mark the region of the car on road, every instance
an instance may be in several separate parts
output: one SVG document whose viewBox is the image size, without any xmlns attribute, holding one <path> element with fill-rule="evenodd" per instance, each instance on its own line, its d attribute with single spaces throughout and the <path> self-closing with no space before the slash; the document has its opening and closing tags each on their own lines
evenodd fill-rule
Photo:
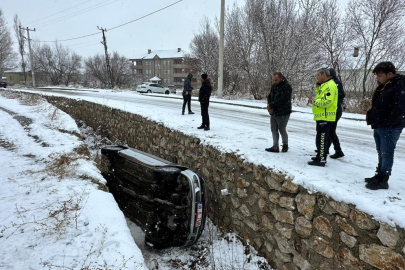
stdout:
<svg viewBox="0 0 405 270">
<path fill-rule="evenodd" d="M 204 229 L 206 216 L 206 194 L 204 180 L 196 173 L 189 168 L 177 165 L 177 162 L 171 162 L 133 148 L 122 146 L 107 146 L 101 149 L 102 155 L 108 159 L 108 172 L 104 174 L 110 190 L 123 212 L 133 221 L 145 231 L 145 244 L 150 247 L 159 249 L 177 246 L 190 246 L 197 242 Z"/>
<path fill-rule="evenodd" d="M 176 89 L 174 85 L 168 85 L 167 89 L 168 88 L 170 92 L 171 93 L 176 94 Z"/>
<path fill-rule="evenodd" d="M 0 87 L 6 88 L 7 86 L 7 84 L 6 77 L 2 77 L 0 81 Z"/>
<path fill-rule="evenodd" d="M 138 85 L 136 91 L 142 93 L 157 93 L 170 94 L 170 89 L 168 88 L 166 88 L 159 84 L 153 83 L 145 82 L 140 85 Z"/>
</svg>

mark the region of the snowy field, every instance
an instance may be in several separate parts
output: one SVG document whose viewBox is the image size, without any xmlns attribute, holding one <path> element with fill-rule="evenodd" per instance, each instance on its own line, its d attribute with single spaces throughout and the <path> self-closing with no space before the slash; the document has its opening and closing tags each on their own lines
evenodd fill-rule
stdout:
<svg viewBox="0 0 405 270">
<path fill-rule="evenodd" d="M 344 113 L 342 118 L 339 122 L 338 131 L 345 157 L 338 160 L 328 159 L 327 168 L 313 167 L 306 164 L 314 154 L 315 144 L 315 125 L 309 108 L 292 108 L 296 111 L 292 114 L 288 125 L 290 149 L 288 153 L 270 153 L 263 151 L 272 144 L 269 122 L 269 117 L 266 110 L 260 109 L 266 106 L 265 102 L 245 101 L 224 101 L 213 98 L 213 101 L 219 101 L 259 107 L 254 108 L 212 103 L 210 107 L 211 129 L 208 133 L 195 128 L 201 124 L 201 119 L 197 102 L 192 102 L 193 109 L 197 114 L 181 116 L 181 108 L 182 100 L 176 95 L 152 95 L 142 95 L 135 92 L 115 92 L 107 90 L 96 90 L 100 92 L 61 91 L 54 92 L 43 90 L 39 92 L 45 95 L 57 95 L 94 102 L 141 115 L 149 119 L 162 123 L 166 126 L 192 136 L 199 137 L 204 144 L 210 145 L 224 152 L 235 152 L 247 161 L 256 164 L 261 164 L 274 170 L 283 172 L 293 179 L 295 183 L 302 185 L 311 191 L 320 191 L 339 201 L 354 204 L 358 209 L 370 214 L 376 219 L 392 225 L 396 224 L 405 229 L 405 203 L 403 199 L 405 192 L 404 178 L 405 172 L 405 138 L 403 134 L 398 142 L 392 176 L 389 181 L 390 186 L 389 190 L 372 191 L 365 188 L 364 177 L 369 177 L 373 175 L 377 161 L 377 155 L 371 128 L 365 124 L 364 115 Z"/>
<path fill-rule="evenodd" d="M 125 218 L 111 194 L 105 191 L 105 181 L 92 158 L 99 153 L 99 148 L 104 142 L 88 128 L 83 127 L 79 128 L 71 117 L 43 100 L 36 100 L 13 93 L 0 93 L 0 165 L 2 169 L 0 176 L 0 270 L 66 269 L 85 270 L 129 269 L 133 270 L 154 269 L 166 270 L 179 269 L 269 269 L 265 259 L 257 256 L 255 250 L 249 246 L 245 247 L 234 234 L 223 235 L 208 221 L 203 235 L 195 246 L 187 248 L 173 248 L 160 251 L 146 249 L 143 242 L 144 234 L 140 228 Z M 87 137 L 83 142 L 82 136 Z"/>
</svg>

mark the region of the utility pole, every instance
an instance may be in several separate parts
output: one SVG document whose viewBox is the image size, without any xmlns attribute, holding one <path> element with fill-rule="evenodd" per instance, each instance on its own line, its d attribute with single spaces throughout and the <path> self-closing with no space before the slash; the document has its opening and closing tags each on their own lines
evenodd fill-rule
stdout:
<svg viewBox="0 0 405 270">
<path fill-rule="evenodd" d="M 221 6 L 220 25 L 220 32 L 219 57 L 218 76 L 218 91 L 217 96 L 222 99 L 223 85 L 223 70 L 224 50 L 224 14 L 225 4 L 225 0 L 221 0 Z"/>
<path fill-rule="evenodd" d="M 114 87 L 114 82 L 111 69 L 109 56 L 108 54 L 107 47 L 107 43 L 105 35 L 105 32 L 107 32 L 107 29 L 104 29 L 97 26 L 98 29 L 102 31 L 103 37 L 103 41 L 100 43 L 104 45 L 105 53 L 106 62 L 107 66 L 107 71 L 110 78 L 110 83 L 112 90 Z"/>
<path fill-rule="evenodd" d="M 31 41 L 29 31 L 35 31 L 35 27 L 33 30 L 28 28 L 29 27 L 23 28 L 20 25 L 20 29 L 25 29 L 27 32 L 28 42 L 30 54 L 31 69 L 32 77 L 33 87 L 36 87 L 35 76 L 34 68 L 33 55 L 31 45 Z"/>
</svg>

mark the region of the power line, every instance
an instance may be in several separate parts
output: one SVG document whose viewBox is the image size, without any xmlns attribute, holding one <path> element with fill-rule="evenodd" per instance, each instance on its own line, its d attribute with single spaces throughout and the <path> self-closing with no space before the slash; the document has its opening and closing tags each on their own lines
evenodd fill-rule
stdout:
<svg viewBox="0 0 405 270">
<path fill-rule="evenodd" d="M 50 21 L 41 23 L 38 25 L 37 26 L 38 29 L 40 29 L 46 26 L 53 24 L 57 22 L 63 21 L 63 20 L 71 18 L 84 13 L 91 11 L 95 9 L 100 8 L 107 5 L 117 2 L 119 0 L 113 0 L 114 1 L 110 2 L 112 0 L 108 0 L 106 1 L 105 1 L 96 5 L 86 8 L 84 10 L 74 13 L 58 18 Z M 108 2 L 110 3 L 107 3 Z"/>
<path fill-rule="evenodd" d="M 97 32 L 95 33 L 86 35 L 74 38 L 67 39 L 63 40 L 45 41 L 36 41 L 39 42 L 63 42 L 73 40 L 79 39 L 87 37 L 92 36 L 99 34 L 99 32 Z"/>
<path fill-rule="evenodd" d="M 31 24 L 35 22 L 40 21 L 53 16 L 64 12 L 68 10 L 72 9 L 84 4 L 89 2 L 93 0 L 89 0 L 85 2 L 75 6 L 61 11 L 48 16 L 42 18 L 34 21 L 32 21 L 26 24 Z"/>
<path fill-rule="evenodd" d="M 146 15 L 131 21 L 114 27 L 109 29 L 109 31 L 110 31 L 123 26 L 131 23 L 137 21 L 154 14 L 170 7 L 178 3 L 183 1 L 184 0 L 180 0 L 172 4 L 160 9 Z"/>
<path fill-rule="evenodd" d="M 99 43 L 99 42 L 98 38 L 97 40 L 94 40 L 81 43 L 75 44 L 70 44 L 66 46 L 68 46 L 73 47 L 71 46 L 75 46 L 87 44 L 96 42 Z"/>
<path fill-rule="evenodd" d="M 160 9 L 143 16 L 128 22 L 114 27 L 109 29 L 109 31 L 110 31 L 123 26 L 134 22 L 150 16 L 154 14 L 170 7 L 183 1 L 184 0 L 180 0 L 178 1 L 173 3 Z M 100 33 L 101 32 L 97 32 L 95 33 L 86 35 L 74 38 L 67 39 L 63 40 L 47 41 L 36 41 L 39 42 L 62 42 L 79 39 L 87 37 L 96 35 Z"/>
</svg>

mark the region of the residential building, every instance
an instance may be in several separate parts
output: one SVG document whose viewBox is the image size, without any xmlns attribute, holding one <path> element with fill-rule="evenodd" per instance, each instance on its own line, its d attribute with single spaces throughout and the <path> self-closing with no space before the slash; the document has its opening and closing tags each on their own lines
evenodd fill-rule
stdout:
<svg viewBox="0 0 405 270">
<path fill-rule="evenodd" d="M 28 84 L 28 85 L 32 83 L 32 78 L 31 71 L 28 67 L 26 70 L 27 82 L 25 82 L 24 74 L 22 69 L 20 68 L 16 68 L 14 69 L 8 70 L 4 72 L 6 78 L 9 85 L 20 84 Z"/>
<path fill-rule="evenodd" d="M 174 85 L 177 88 L 183 88 L 184 80 L 190 72 L 193 73 L 193 71 L 185 61 L 185 52 L 179 48 L 172 50 L 154 50 L 148 49 L 148 53 L 144 54 L 132 59 L 128 59 L 133 63 L 133 72 L 144 82 L 155 76 L 161 79 L 162 86 Z M 193 74 L 194 76 L 192 83 L 193 86 L 196 90 L 197 84 L 197 74 Z"/>
</svg>

